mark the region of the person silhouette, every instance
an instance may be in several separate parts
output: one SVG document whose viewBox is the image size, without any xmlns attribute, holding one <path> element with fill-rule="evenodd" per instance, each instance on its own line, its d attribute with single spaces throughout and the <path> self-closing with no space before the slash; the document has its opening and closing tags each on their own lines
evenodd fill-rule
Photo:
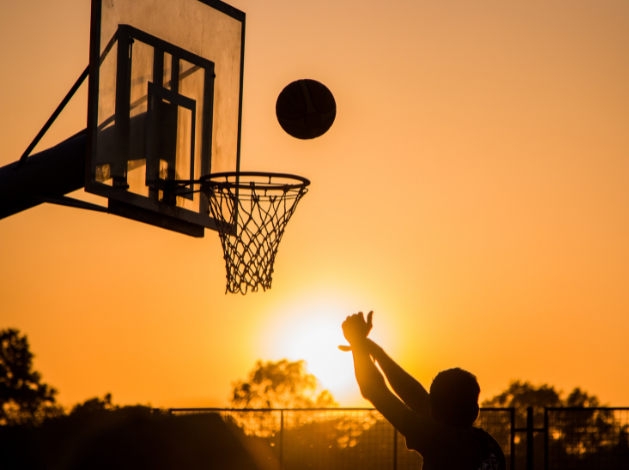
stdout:
<svg viewBox="0 0 629 470">
<path fill-rule="evenodd" d="M 407 447 L 423 455 L 423 470 L 506 470 L 505 457 L 499 445 L 489 434 L 473 425 L 480 411 L 478 402 L 480 387 L 475 376 L 469 372 L 456 368 L 440 372 L 432 382 L 429 394 L 420 383 L 389 357 L 383 349 L 367 336 L 372 328 L 373 312 L 369 312 L 366 322 L 362 312 L 346 317 L 342 325 L 344 335 L 350 346 L 338 346 L 343 351 L 352 351 L 356 378 L 362 395 L 405 437 Z M 395 394 L 388 387 L 376 363 L 379 365 Z"/>
</svg>

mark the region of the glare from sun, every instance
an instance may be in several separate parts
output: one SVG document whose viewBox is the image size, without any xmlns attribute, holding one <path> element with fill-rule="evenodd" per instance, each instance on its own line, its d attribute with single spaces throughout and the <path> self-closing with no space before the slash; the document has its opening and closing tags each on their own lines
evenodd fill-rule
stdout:
<svg viewBox="0 0 629 470">
<path fill-rule="evenodd" d="M 338 350 L 338 345 L 344 343 L 338 336 L 335 331 L 331 331 L 326 325 L 310 326 L 296 333 L 288 342 L 286 352 L 288 357 L 292 359 L 304 359 L 308 365 L 308 371 L 316 376 L 325 388 L 329 389 L 334 394 L 342 393 L 347 388 L 355 383 L 351 354 L 345 353 Z"/>
<path fill-rule="evenodd" d="M 356 383 L 351 353 L 343 352 L 338 349 L 339 344 L 347 344 L 342 334 L 341 323 L 344 318 L 342 314 L 335 315 L 326 310 L 315 309 L 307 314 L 290 316 L 282 322 L 282 328 L 274 329 L 271 339 L 273 354 L 276 358 L 286 358 L 290 360 L 306 360 L 308 372 L 314 375 L 325 389 L 329 390 L 338 402 L 342 405 L 355 404 L 357 399 L 360 400 L 360 393 Z"/>
</svg>

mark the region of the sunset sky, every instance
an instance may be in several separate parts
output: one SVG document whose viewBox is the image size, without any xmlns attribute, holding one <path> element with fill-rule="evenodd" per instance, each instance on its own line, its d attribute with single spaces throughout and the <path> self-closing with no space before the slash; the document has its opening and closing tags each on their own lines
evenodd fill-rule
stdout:
<svg viewBox="0 0 629 470">
<path fill-rule="evenodd" d="M 217 233 L 196 239 L 111 215 L 45 204 L 0 221 L 0 328 L 14 327 L 28 335 L 42 379 L 59 390 L 59 401 L 67 406 L 111 391 L 115 403 L 175 407 L 227 405 L 232 381 L 244 379 L 256 360 L 306 359 L 314 373 L 343 406 L 365 406 L 355 385 L 351 356 L 336 349 L 343 341 L 340 325 L 345 316 L 358 311 L 375 310 L 373 338 L 427 386 L 439 370 L 460 366 L 478 375 L 484 399 L 500 393 L 514 378 L 552 384 L 567 392 L 577 385 L 614 406 L 629 406 L 629 27 L 629 3 L 625 0 L 233 0 L 228 3 L 247 13 L 241 169 L 292 173 L 308 177 L 313 184 L 290 223 L 278 251 L 272 290 L 244 296 L 225 294 L 225 267 Z M 88 64 L 89 0 L 23 0 L 0 4 L 0 167 L 16 161 Z M 275 117 L 275 100 L 284 86 L 300 77 L 321 81 L 334 93 L 339 110 L 329 133 L 313 141 L 301 141 L 284 134 Z M 87 88 L 86 84 L 36 150 L 47 148 L 86 127 Z M 106 201 L 80 191 L 72 196 L 105 205 Z"/>
</svg>

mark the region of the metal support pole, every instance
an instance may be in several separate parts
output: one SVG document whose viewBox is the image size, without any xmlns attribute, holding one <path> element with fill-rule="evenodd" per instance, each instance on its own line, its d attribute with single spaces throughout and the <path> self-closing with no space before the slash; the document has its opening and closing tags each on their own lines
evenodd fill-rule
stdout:
<svg viewBox="0 0 629 470">
<path fill-rule="evenodd" d="M 19 167 L 13 163 L 0 168 L 0 219 L 7 217 L 46 202 L 65 203 L 73 202 L 62 198 L 66 194 L 84 187 L 85 181 L 86 149 L 86 131 L 82 131 L 51 148 L 35 154 L 24 160 Z"/>
<path fill-rule="evenodd" d="M 527 407 L 527 424 L 526 428 L 527 438 L 527 470 L 534 470 L 534 420 L 533 407 Z"/>
</svg>

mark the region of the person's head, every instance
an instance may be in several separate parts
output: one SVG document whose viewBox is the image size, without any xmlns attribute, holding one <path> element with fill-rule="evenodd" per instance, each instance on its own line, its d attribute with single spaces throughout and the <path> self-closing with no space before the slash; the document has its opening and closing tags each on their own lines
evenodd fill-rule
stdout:
<svg viewBox="0 0 629 470">
<path fill-rule="evenodd" d="M 477 418 L 480 410 L 478 403 L 480 388 L 477 379 L 473 374 L 459 368 L 455 368 L 440 372 L 433 381 L 430 388 L 430 399 L 433 419 L 449 426 L 462 427 L 471 426 Z"/>
</svg>

